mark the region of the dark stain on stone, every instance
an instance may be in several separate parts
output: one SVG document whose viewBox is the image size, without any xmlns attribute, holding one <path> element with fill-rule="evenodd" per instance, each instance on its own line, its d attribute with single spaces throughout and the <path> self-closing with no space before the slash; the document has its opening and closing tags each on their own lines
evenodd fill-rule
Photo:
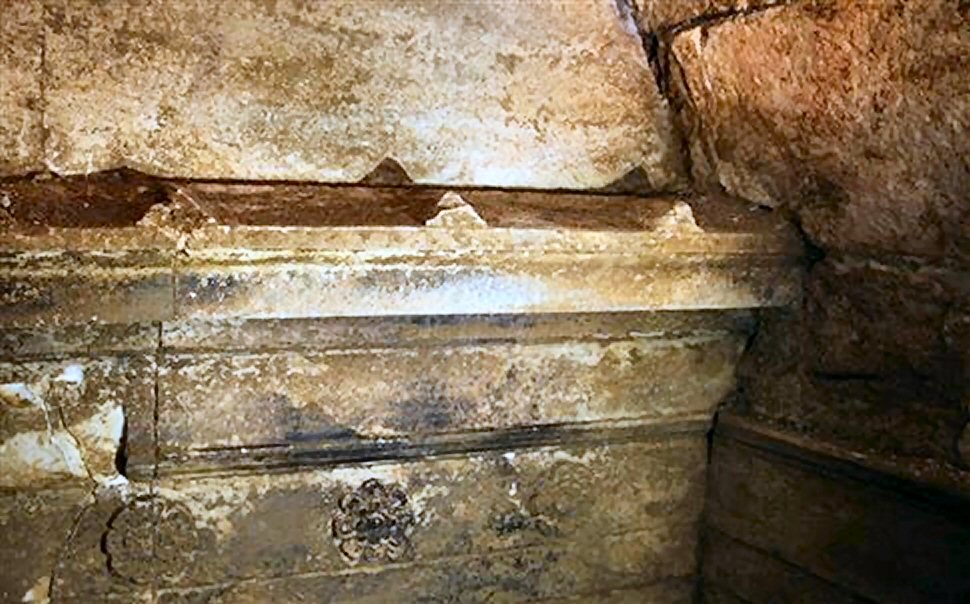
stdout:
<svg viewBox="0 0 970 604">
<path fill-rule="evenodd" d="M 440 431 L 445 429 L 462 425 L 462 419 L 473 406 L 471 401 L 450 398 L 446 392 L 446 383 L 428 380 L 415 383 L 409 390 L 414 393 L 413 397 L 399 402 L 392 406 L 394 411 L 389 420 L 391 427 L 404 432 Z"/>
<path fill-rule="evenodd" d="M 543 518 L 532 515 L 522 511 L 518 510 L 504 513 L 499 513 L 493 516 L 490 524 L 493 531 L 504 538 L 519 533 L 534 531 L 546 537 L 556 537 L 559 533 L 556 527 L 546 522 Z"/>
<path fill-rule="evenodd" d="M 360 438 L 360 434 L 355 430 L 338 422 L 327 412 L 319 408 L 310 406 L 300 408 L 293 405 L 288 397 L 284 395 L 276 395 L 277 402 L 274 406 L 280 411 L 276 421 L 285 428 L 285 441 L 295 443 L 306 443 L 333 440 L 346 440 Z"/>
</svg>

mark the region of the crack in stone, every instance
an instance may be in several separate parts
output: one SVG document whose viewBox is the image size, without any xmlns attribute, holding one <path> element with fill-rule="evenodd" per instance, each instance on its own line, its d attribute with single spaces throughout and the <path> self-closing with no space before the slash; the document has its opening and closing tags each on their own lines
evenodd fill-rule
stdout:
<svg viewBox="0 0 970 604">
<path fill-rule="evenodd" d="M 727 21 L 750 16 L 777 8 L 800 4 L 806 0 L 766 0 L 765 2 L 740 8 L 731 8 L 719 11 L 707 12 L 661 28 L 667 34 L 673 35 L 700 27 L 711 27 Z"/>
<path fill-rule="evenodd" d="M 50 129 L 48 123 L 48 107 L 47 86 L 49 75 L 47 60 L 47 49 L 48 41 L 47 34 L 49 18 L 49 3 L 44 2 L 42 8 L 40 34 L 40 57 L 38 89 L 41 133 L 41 153 L 43 164 L 47 170 L 53 171 L 49 159 L 49 147 Z"/>
<path fill-rule="evenodd" d="M 86 452 L 80 440 L 71 430 L 67 422 L 62 408 L 58 404 L 57 408 L 58 417 L 64 432 L 71 438 L 77 451 L 80 462 L 90 481 L 97 482 L 86 459 Z M 45 418 L 47 421 L 49 432 L 51 429 L 51 425 L 46 407 L 46 401 L 42 401 L 45 406 Z M 59 445 L 56 445 L 61 452 L 63 457 L 63 452 Z"/>
<path fill-rule="evenodd" d="M 750 6 L 703 13 L 669 25 L 662 25 L 652 29 L 646 29 L 641 8 L 636 0 L 613 0 L 621 19 L 631 21 L 635 27 L 649 65 L 653 73 L 659 94 L 671 109 L 674 135 L 680 146 L 680 155 L 690 186 L 695 189 L 698 185 L 695 170 L 696 159 L 692 151 L 692 141 L 696 140 L 706 148 L 705 137 L 699 135 L 691 136 L 692 131 L 700 132 L 699 122 L 691 116 L 696 115 L 696 105 L 686 80 L 681 76 L 674 82 L 675 73 L 683 70 L 671 49 L 674 40 L 680 33 L 703 27 L 712 27 L 724 22 L 753 15 L 786 6 L 798 4 L 804 0 L 770 0 Z M 721 182 L 712 182 L 721 194 L 726 192 Z M 710 149 L 704 149 L 704 154 L 709 158 L 715 157 Z"/>
<path fill-rule="evenodd" d="M 70 528 L 54 560 L 53 566 L 49 574 L 48 595 L 48 601 L 53 602 L 57 601 L 55 594 L 57 575 L 58 570 L 65 560 L 68 551 L 79 530 L 81 522 L 84 517 L 95 504 L 97 487 L 96 485 L 88 496 L 93 500 L 82 506 L 74 518 Z"/>
</svg>

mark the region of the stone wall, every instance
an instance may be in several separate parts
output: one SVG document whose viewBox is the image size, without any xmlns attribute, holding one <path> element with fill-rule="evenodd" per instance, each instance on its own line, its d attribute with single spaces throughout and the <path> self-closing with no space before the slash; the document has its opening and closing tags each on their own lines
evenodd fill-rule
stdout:
<svg viewBox="0 0 970 604">
<path fill-rule="evenodd" d="M 939 550 L 955 533 L 928 527 L 945 519 L 949 495 L 965 502 L 969 486 L 967 420 L 970 413 L 968 315 L 970 289 L 970 4 L 950 0 L 878 1 L 831 0 L 745 7 L 658 33 L 663 83 L 690 147 L 689 168 L 696 188 L 721 191 L 787 213 L 802 229 L 811 254 L 802 307 L 765 318 L 741 369 L 742 396 L 730 411 L 765 438 L 741 446 L 730 436 L 716 440 L 705 572 L 706 590 L 714 601 L 771 601 L 787 592 L 786 601 L 961 601 L 970 591 L 964 572 L 946 574 L 950 559 L 968 568 L 968 552 Z M 863 495 L 857 480 L 834 480 L 816 489 L 802 488 L 784 459 L 813 457 L 810 471 L 828 474 L 843 461 L 873 471 L 861 481 L 881 480 L 890 487 Z M 912 487 L 932 512 L 931 521 L 907 510 L 882 516 L 840 509 L 831 502 L 863 498 L 878 507 L 911 500 Z M 814 528 L 805 534 L 768 526 L 775 509 Z M 781 456 L 766 444 L 792 438 Z M 754 574 L 751 565 L 775 565 L 776 571 Z M 921 523 L 927 532 L 903 528 L 907 522 Z M 810 451 L 825 450 L 822 462 Z M 795 599 L 791 586 L 804 586 Z"/>
<path fill-rule="evenodd" d="M 427 2 L 330 4 L 170 0 L 134 3 L 9 1 L 0 24 L 0 177 L 47 171 L 76 175 L 124 166 L 162 177 L 349 182 L 390 178 L 437 184 L 578 189 L 616 188 L 646 193 L 698 190 L 711 196 L 737 197 L 784 214 L 800 227 L 811 253 L 801 306 L 765 316 L 741 368 L 742 394 L 729 411 L 768 438 L 739 448 L 725 435 L 720 472 L 784 485 L 770 456 L 753 459 L 765 442 L 797 438 L 784 450 L 789 458 L 816 446 L 827 453 L 810 471 L 820 475 L 835 462 L 850 460 L 887 479 L 887 487 L 856 496 L 859 481 L 835 480 L 786 502 L 788 518 L 806 517 L 830 496 L 877 503 L 895 498 L 911 487 L 966 498 L 970 482 L 970 138 L 970 6 L 963 0 L 622 0 L 458 4 L 443 12 Z M 767 563 L 787 586 L 801 585 L 819 601 L 917 600 L 927 592 L 886 591 L 818 565 L 816 555 L 840 547 L 851 553 L 840 563 L 881 564 L 848 528 L 815 540 L 799 532 L 783 533 L 787 550 L 734 517 L 777 494 L 769 489 L 742 497 L 725 496 L 716 479 L 710 500 L 711 536 L 704 546 L 709 597 L 767 602 L 787 591 L 744 572 Z M 889 515 L 874 519 L 866 531 L 909 536 Z M 947 527 L 947 506 L 933 496 L 927 523 Z M 929 595 L 960 596 L 959 574 L 940 573 L 948 590 Z M 923 549 L 932 560 L 966 554 L 963 550 Z"/>
<path fill-rule="evenodd" d="M 690 142 L 692 175 L 697 188 L 719 190 L 790 214 L 816 252 L 807 275 L 804 305 L 795 315 L 769 320 L 755 345 L 747 380 L 749 411 L 850 447 L 955 466 L 966 462 L 958 457 L 956 441 L 967 415 L 967 301 L 970 297 L 970 136 L 970 80 L 966 76 L 970 51 L 970 8 L 960 1 L 924 0 L 916 2 L 792 2 L 740 12 L 669 34 L 667 84 Z M 793 389 L 783 395 L 782 382 Z"/>
</svg>

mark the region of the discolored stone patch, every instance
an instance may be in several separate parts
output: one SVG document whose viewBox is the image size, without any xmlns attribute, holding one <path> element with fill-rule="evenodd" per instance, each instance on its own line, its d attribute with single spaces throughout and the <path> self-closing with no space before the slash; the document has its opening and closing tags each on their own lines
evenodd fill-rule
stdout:
<svg viewBox="0 0 970 604">
<path fill-rule="evenodd" d="M 160 454 L 175 458 L 208 449 L 274 445 L 325 446 L 387 438 L 615 421 L 704 418 L 733 387 L 733 371 L 742 343 L 740 334 L 717 334 L 675 339 L 625 338 L 611 343 L 585 342 L 554 344 L 528 343 L 361 350 L 250 352 L 231 355 L 189 352 L 167 355 L 159 371 L 158 445 Z M 215 382 L 223 386 L 214 392 L 209 386 Z"/>
</svg>

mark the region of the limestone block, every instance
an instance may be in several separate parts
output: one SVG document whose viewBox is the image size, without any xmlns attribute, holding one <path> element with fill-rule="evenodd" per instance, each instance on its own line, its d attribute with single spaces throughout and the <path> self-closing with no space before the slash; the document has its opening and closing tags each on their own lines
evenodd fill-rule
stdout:
<svg viewBox="0 0 970 604">
<path fill-rule="evenodd" d="M 871 470 L 851 477 L 832 466 L 809 461 L 811 457 L 788 449 L 783 455 L 724 439 L 716 440 L 708 503 L 708 521 L 731 538 L 745 542 L 762 551 L 773 552 L 788 565 L 795 566 L 872 601 L 938 602 L 966 600 L 970 593 L 966 570 L 970 554 L 970 533 L 966 523 L 967 501 L 928 491 L 925 486 L 904 488 L 905 482 L 887 480 Z"/>
<path fill-rule="evenodd" d="M 537 601 L 554 603 L 613 604 L 686 604 L 693 602 L 694 582 L 687 579 L 665 580 L 638 587 L 602 593 L 597 591 L 605 583 L 638 583 L 634 568 L 618 570 L 611 560 L 594 561 L 591 557 L 597 553 L 610 553 L 629 546 L 628 540 L 607 538 L 601 547 L 585 553 L 565 548 L 540 548 L 440 562 L 426 566 L 388 569 L 373 575 L 348 575 L 337 577 L 307 575 L 273 581 L 257 581 L 222 587 L 178 591 L 161 590 L 158 602 L 166 604 L 182 604 L 203 602 L 217 604 L 254 604 L 271 601 L 323 601 L 341 604 L 384 604 L 391 594 L 407 594 L 421 601 L 442 602 L 530 602 Z M 568 596 L 569 590 L 580 590 L 579 595 Z"/>
<path fill-rule="evenodd" d="M 86 602 L 148 603 L 153 601 L 150 584 L 131 581 L 119 571 L 138 565 L 164 566 L 164 554 L 167 534 L 155 529 L 164 525 L 157 521 L 158 509 L 138 505 L 146 501 L 150 486 L 118 481 L 109 488 L 98 489 L 83 510 L 72 519 L 74 523 L 68 537 L 61 542 L 51 584 L 51 602 L 71 604 Z M 114 552 L 124 549 L 128 555 L 124 562 L 128 567 L 119 561 L 117 569 L 108 544 L 108 538 L 120 534 L 122 529 L 128 539 L 122 548 L 113 540 Z M 137 519 L 121 514 L 122 510 L 137 506 L 139 513 Z M 136 526 L 132 526 L 131 520 L 136 520 Z"/>
<path fill-rule="evenodd" d="M 0 362 L 0 402 L 3 406 L 3 422 L 0 427 L 0 487 L 24 489 L 38 488 L 66 481 L 85 482 L 92 480 L 106 482 L 118 474 L 117 459 L 125 428 L 126 410 L 141 409 L 143 414 L 154 406 L 154 361 L 145 355 L 120 358 L 80 358 L 55 361 L 28 361 Z"/>
<path fill-rule="evenodd" d="M 44 141 L 42 83 L 43 31 L 43 7 L 41 2 L 6 2 L 3 8 L 3 17 L 0 21 L 0 176 L 31 172 L 44 169 Z M 4 200 L 0 193 L 0 203 Z"/>
<path fill-rule="evenodd" d="M 380 439 L 413 439 L 469 431 L 546 428 L 628 421 L 696 419 L 704 422 L 734 386 L 734 367 L 744 341 L 742 334 L 686 337 L 682 339 L 625 338 L 610 342 L 514 343 L 497 342 L 460 346 L 450 343 L 440 347 L 410 346 L 394 349 L 218 353 L 167 354 L 159 370 L 158 448 L 162 457 L 205 456 L 207 450 L 271 446 L 285 449 L 361 445 Z"/>
<path fill-rule="evenodd" d="M 727 604 L 742 602 L 753 604 L 766 604 L 774 602 L 801 602 L 805 604 L 863 604 L 867 600 L 829 583 L 800 568 L 789 565 L 766 552 L 752 547 L 744 542 L 734 539 L 711 527 L 705 529 L 702 554 L 703 586 L 705 596 L 710 592 L 726 594 L 706 601 Z"/>
<path fill-rule="evenodd" d="M 685 179 L 665 100 L 659 95 L 633 22 L 607 0 L 555 3 L 459 3 L 442 12 L 435 2 L 339 3 L 311 8 L 259 0 L 210 2 L 173 0 L 126 5 L 59 0 L 51 2 L 47 36 L 48 162 L 57 172 L 84 173 L 124 165 L 161 175 L 207 178 L 276 179 L 355 182 L 388 157 L 396 159 L 416 182 L 551 188 L 599 188 L 639 168 L 650 191 L 683 187 Z"/>
<path fill-rule="evenodd" d="M 295 589 L 360 589 L 362 594 L 376 590 L 403 589 L 412 577 L 420 591 L 460 587 L 442 577 L 470 564 L 480 568 L 462 581 L 484 580 L 484 588 L 518 570 L 523 584 L 512 591 L 537 590 L 535 595 L 551 597 L 632 587 L 667 578 L 688 576 L 694 571 L 698 520 L 703 504 L 704 438 L 697 433 L 621 444 L 577 445 L 474 453 L 402 463 L 398 461 L 313 468 L 298 472 L 162 477 L 154 489 L 158 499 L 135 499 L 115 513 L 105 543 L 112 568 L 129 583 L 179 589 L 245 579 L 277 579 Z M 137 533 L 158 525 L 157 561 L 142 563 L 144 554 Z M 354 574 L 349 585 L 339 578 L 350 568 L 368 571 Z M 522 557 L 534 561 L 525 566 L 508 561 Z M 404 578 L 395 566 L 407 568 Z"/>
<path fill-rule="evenodd" d="M 966 191 L 970 188 L 970 80 L 966 76 L 970 44 L 970 18 L 963 3 L 947 0 L 921 0 L 903 3 L 841 1 L 795 3 L 685 31 L 677 36 L 672 47 L 680 76 L 681 91 L 692 111 L 692 159 L 698 175 L 731 193 L 768 206 L 786 204 L 795 208 L 808 235 L 822 247 L 935 255 L 968 243 Z"/>
<path fill-rule="evenodd" d="M 60 357 L 82 355 L 109 355 L 113 353 L 140 352 L 150 352 L 157 346 L 159 337 L 159 326 L 147 323 L 134 323 L 130 324 L 83 324 L 58 327 L 43 326 L 0 329 L 0 358 L 22 360 L 39 357 Z"/>
<path fill-rule="evenodd" d="M 435 197 L 421 199 L 420 193 L 377 193 L 372 202 L 386 207 L 358 217 L 347 211 L 347 197 L 364 191 L 343 192 L 330 188 L 289 187 L 278 195 L 299 197 L 305 211 L 288 216 L 270 203 L 268 188 L 200 185 L 186 190 L 205 211 L 212 213 L 217 224 L 193 229 L 177 262 L 176 302 L 179 318 L 275 318 L 313 316 L 370 316 L 439 314 L 570 312 L 729 308 L 784 305 L 796 298 L 798 267 L 794 257 L 800 245 L 779 217 L 754 213 L 736 204 L 701 200 L 623 198 L 605 201 L 589 195 L 556 196 L 488 191 L 470 192 L 462 196 L 479 212 L 490 228 L 407 228 L 434 217 Z M 381 228 L 392 215 L 398 228 Z"/>
<path fill-rule="evenodd" d="M 815 266 L 806 280 L 807 318 L 811 326 L 812 349 L 807 351 L 812 369 L 819 372 L 889 376 L 895 374 L 933 375 L 942 388 L 954 388 L 959 375 L 944 337 L 944 324 L 948 310 L 961 296 L 954 284 L 959 280 L 970 280 L 970 275 L 930 265 L 887 264 L 877 260 L 833 258 Z"/>
</svg>

